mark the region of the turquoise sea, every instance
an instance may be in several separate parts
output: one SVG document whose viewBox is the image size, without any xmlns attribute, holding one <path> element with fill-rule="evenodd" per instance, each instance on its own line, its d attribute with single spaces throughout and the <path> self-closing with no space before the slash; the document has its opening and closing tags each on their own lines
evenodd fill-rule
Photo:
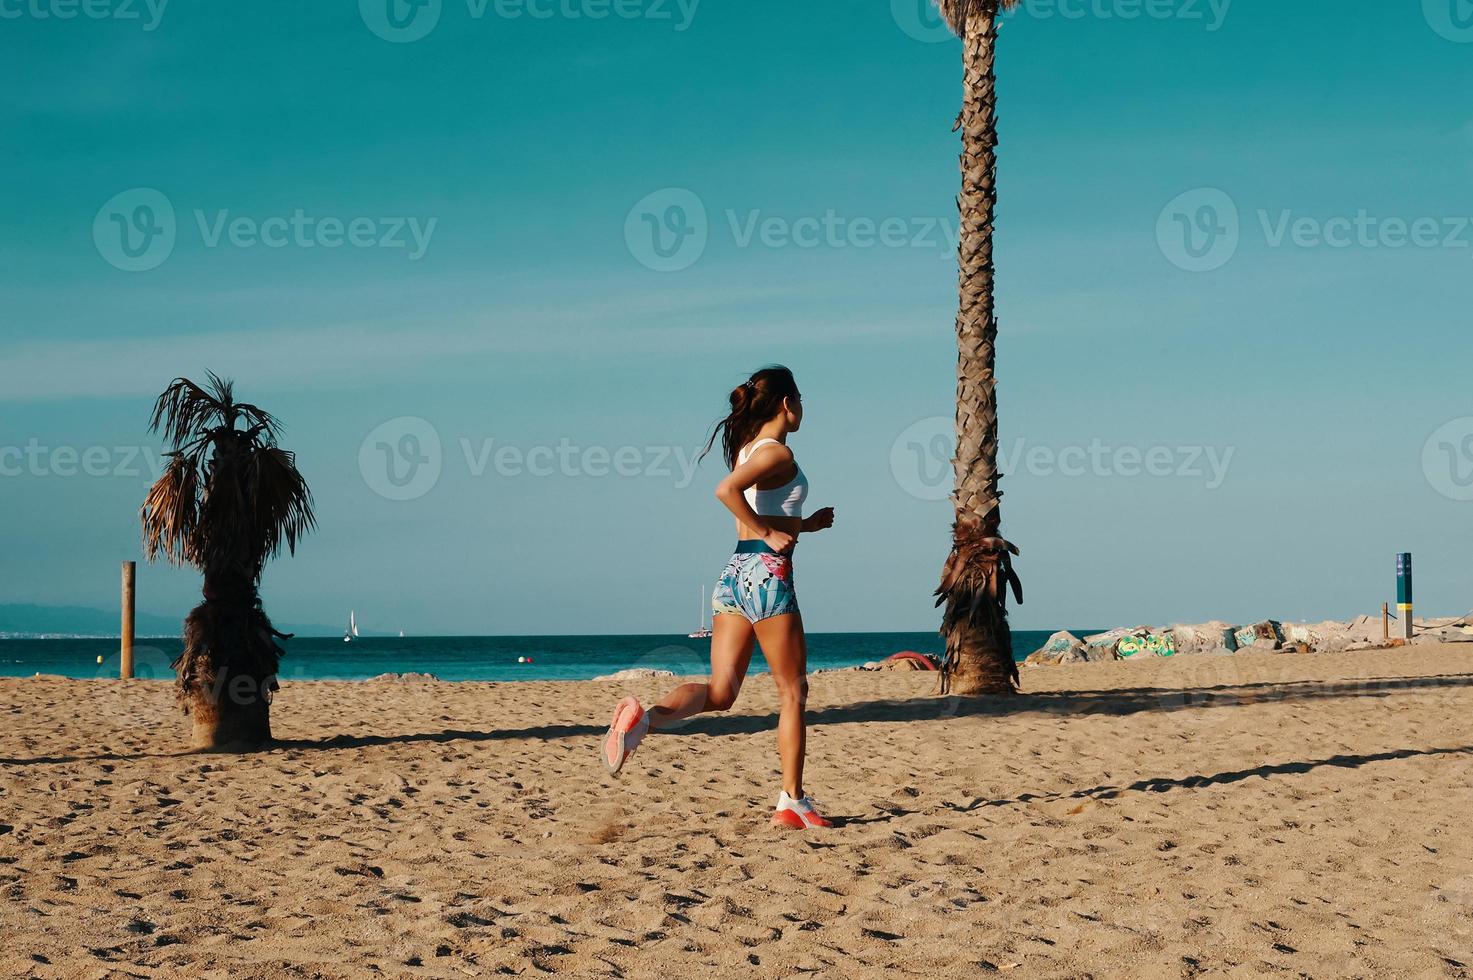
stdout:
<svg viewBox="0 0 1473 980">
<path fill-rule="evenodd" d="M 709 641 L 674 635 L 362 638 L 347 644 L 340 638 L 300 638 L 289 641 L 281 667 L 282 679 L 362 680 L 385 673 L 426 672 L 444 680 L 506 681 L 525 680 L 583 680 L 637 666 L 694 675 L 708 672 Z M 119 656 L 117 639 L 0 639 L 0 676 L 29 676 L 38 673 L 80 678 L 118 677 Z M 939 656 L 944 647 L 939 636 L 931 632 L 901 633 L 817 633 L 808 635 L 810 670 L 858 665 L 905 649 Z M 159 679 L 173 676 L 169 665 L 181 650 L 179 639 L 139 639 L 135 645 L 135 675 Z M 1014 656 L 1019 660 L 1041 645 L 1051 631 L 1015 631 Z M 753 671 L 766 670 L 759 654 L 754 657 Z"/>
</svg>

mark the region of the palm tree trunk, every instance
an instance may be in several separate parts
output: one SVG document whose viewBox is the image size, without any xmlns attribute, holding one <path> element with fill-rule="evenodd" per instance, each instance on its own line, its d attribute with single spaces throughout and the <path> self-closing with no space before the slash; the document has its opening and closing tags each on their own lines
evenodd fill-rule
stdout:
<svg viewBox="0 0 1473 980">
<path fill-rule="evenodd" d="M 996 96 L 994 63 L 998 21 L 997 0 L 989 0 L 968 14 L 963 27 L 964 99 L 958 125 L 962 132 L 960 214 L 957 402 L 953 545 L 938 591 L 938 605 L 945 604 L 941 634 L 946 638 L 947 658 L 940 680 L 940 692 L 967 695 L 1014 693 L 1017 681 L 1006 609 L 1006 590 L 1010 583 L 1021 603 L 1021 592 L 1009 558 L 1018 551 L 1000 537 L 997 406 L 994 369 L 997 328 L 994 307 L 993 221 L 996 202 Z"/>
<path fill-rule="evenodd" d="M 191 746 L 195 749 L 249 750 L 271 743 L 270 702 L 276 683 L 278 649 L 269 632 L 269 624 L 253 600 L 234 597 L 208 599 L 193 609 L 185 621 L 183 650 L 175 663 L 179 699 L 193 719 Z"/>
<path fill-rule="evenodd" d="M 268 702 L 260 692 L 260 680 L 242 674 L 232 675 L 227 671 L 221 674 L 222 685 L 218 694 L 211 692 L 194 692 L 190 702 L 190 713 L 193 721 L 191 747 L 197 749 L 241 751 L 264 747 L 272 742 Z M 254 692 L 246 696 L 231 693 L 232 685 Z"/>
</svg>

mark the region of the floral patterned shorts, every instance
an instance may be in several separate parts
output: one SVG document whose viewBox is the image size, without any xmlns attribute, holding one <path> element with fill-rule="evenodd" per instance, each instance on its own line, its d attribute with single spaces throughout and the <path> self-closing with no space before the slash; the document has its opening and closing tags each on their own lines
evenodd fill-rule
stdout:
<svg viewBox="0 0 1473 980">
<path fill-rule="evenodd" d="M 770 547 L 760 540 L 738 541 L 736 550 L 717 583 L 712 595 L 713 614 L 741 614 L 753 623 L 779 615 L 798 612 L 791 554 L 775 554 Z"/>
</svg>

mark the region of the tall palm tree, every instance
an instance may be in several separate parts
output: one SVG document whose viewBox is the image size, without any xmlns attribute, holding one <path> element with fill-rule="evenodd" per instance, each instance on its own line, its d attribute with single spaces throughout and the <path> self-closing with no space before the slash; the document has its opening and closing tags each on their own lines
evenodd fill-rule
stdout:
<svg viewBox="0 0 1473 980">
<path fill-rule="evenodd" d="M 1000 536 L 997 408 L 994 371 L 997 328 L 994 307 L 993 223 L 996 200 L 996 148 L 997 144 L 995 54 L 1000 10 L 1014 6 L 1018 0 L 935 0 L 942 15 L 963 43 L 963 105 L 955 126 L 962 132 L 959 257 L 958 368 L 953 543 L 937 592 L 937 606 L 945 605 L 941 630 L 948 648 L 939 691 L 963 695 L 1015 693 L 1018 676 L 1012 657 L 1006 600 L 1009 585 L 1021 603 L 1021 586 L 1010 561 L 1019 550 Z"/>
<path fill-rule="evenodd" d="M 259 591 L 263 565 L 285 545 L 292 554 L 298 539 L 316 526 L 311 493 L 295 464 L 294 454 L 276 446 L 280 423 L 261 408 L 234 400 L 233 384 L 210 373 L 207 389 L 180 377 L 156 400 L 149 431 L 162 431 L 171 448 L 165 470 L 149 492 L 141 509 L 145 552 L 151 562 L 161 555 L 174 564 L 191 566 L 203 572 L 203 601 L 190 612 L 184 623 L 184 648 L 175 664 L 179 702 L 194 721 L 193 743 L 196 748 L 257 746 L 271 741 L 269 710 L 282 649 L 275 640 L 290 637 L 275 630 L 262 607 Z"/>
</svg>

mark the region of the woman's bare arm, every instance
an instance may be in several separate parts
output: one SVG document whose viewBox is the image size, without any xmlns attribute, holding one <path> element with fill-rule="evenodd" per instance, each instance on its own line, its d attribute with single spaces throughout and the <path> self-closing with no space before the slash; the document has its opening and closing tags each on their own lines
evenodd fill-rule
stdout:
<svg viewBox="0 0 1473 980">
<path fill-rule="evenodd" d="M 793 465 L 793 452 L 782 444 L 772 444 L 762 447 L 718 483 L 714 494 L 741 523 L 755 532 L 776 552 L 786 551 L 796 539 L 796 535 L 775 528 L 764 518 L 756 513 L 745 497 L 745 491 L 765 479 L 773 476 L 786 467 Z"/>
</svg>

